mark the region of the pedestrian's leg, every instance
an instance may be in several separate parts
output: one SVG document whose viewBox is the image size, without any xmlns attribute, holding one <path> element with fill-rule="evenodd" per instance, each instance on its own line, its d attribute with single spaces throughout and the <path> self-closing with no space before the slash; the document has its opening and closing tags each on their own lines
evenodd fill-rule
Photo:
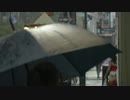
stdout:
<svg viewBox="0 0 130 100">
<path fill-rule="evenodd" d="M 98 66 L 98 75 L 100 78 L 101 67 L 100 63 Z"/>
<path fill-rule="evenodd" d="M 106 66 L 104 66 L 103 69 L 103 84 L 104 82 L 104 77 L 107 71 L 108 67 Z M 108 75 L 106 76 L 107 84 L 108 86 Z"/>
<path fill-rule="evenodd" d="M 102 86 L 104 82 L 104 65 L 102 68 Z"/>
<path fill-rule="evenodd" d="M 98 65 L 98 71 L 100 75 L 101 69 L 101 65 Z"/>
<path fill-rule="evenodd" d="M 96 66 L 97 78 L 99 78 L 99 72 L 98 65 Z"/>
<path fill-rule="evenodd" d="M 100 73 L 100 69 L 99 65 L 97 65 L 98 73 L 97 71 L 98 77 L 99 78 Z"/>
<path fill-rule="evenodd" d="M 104 66 L 102 68 L 102 86 L 104 82 L 104 77 L 108 67 Z M 107 76 L 106 77 L 108 80 Z"/>
</svg>

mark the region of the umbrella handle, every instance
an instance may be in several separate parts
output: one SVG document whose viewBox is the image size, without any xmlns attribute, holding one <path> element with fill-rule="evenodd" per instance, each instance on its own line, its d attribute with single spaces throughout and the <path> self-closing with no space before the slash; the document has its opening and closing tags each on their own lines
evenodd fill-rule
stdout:
<svg viewBox="0 0 130 100">
<path fill-rule="evenodd" d="M 25 64 L 25 68 L 27 72 L 27 86 L 29 86 L 29 69 L 27 64 Z"/>
<path fill-rule="evenodd" d="M 14 69 L 11 69 L 12 79 L 12 83 L 14 87 L 15 85 L 15 80 Z"/>
</svg>

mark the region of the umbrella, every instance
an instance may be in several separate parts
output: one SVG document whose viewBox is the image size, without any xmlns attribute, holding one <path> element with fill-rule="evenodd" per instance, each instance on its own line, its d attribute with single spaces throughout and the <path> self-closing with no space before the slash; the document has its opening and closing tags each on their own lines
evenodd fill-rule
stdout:
<svg viewBox="0 0 130 100">
<path fill-rule="evenodd" d="M 55 63 L 58 63 L 58 68 L 60 71 L 67 75 L 69 74 L 70 76 L 73 75 L 73 76 L 82 75 L 88 70 L 108 57 L 112 56 L 119 52 L 119 50 L 112 46 L 109 42 L 98 36 L 84 29 L 78 27 L 74 25 L 64 24 L 60 24 L 56 23 L 58 24 L 51 24 L 39 27 L 40 28 L 26 30 L 22 30 L 13 34 L 8 35 L 0 38 L 0 72 L 3 72 L 8 70 L 19 66 L 31 62 L 42 59 L 46 59 L 50 60 Z M 59 64 L 59 63 L 61 63 L 63 64 Z M 64 65 L 67 64 L 67 66 Z"/>
</svg>

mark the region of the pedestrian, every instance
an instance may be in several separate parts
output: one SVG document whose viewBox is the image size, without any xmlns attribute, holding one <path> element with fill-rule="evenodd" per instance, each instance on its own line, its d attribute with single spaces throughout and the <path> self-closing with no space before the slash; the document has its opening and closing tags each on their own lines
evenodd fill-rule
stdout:
<svg viewBox="0 0 130 100">
<path fill-rule="evenodd" d="M 63 80 L 61 73 L 57 70 L 55 65 L 49 62 L 42 62 L 40 63 L 33 68 L 30 72 L 29 77 L 28 75 L 29 86 L 61 86 L 63 85 L 63 81 L 62 78 Z"/>
<path fill-rule="evenodd" d="M 105 80 L 106 80 L 106 84 L 108 84 L 108 78 L 107 74 L 104 80 L 104 77 L 105 75 L 110 63 L 111 59 L 110 57 L 106 59 L 102 62 L 102 85 L 103 85 Z"/>
<path fill-rule="evenodd" d="M 117 86 L 117 77 L 116 72 L 117 74 L 116 70 L 117 71 L 116 58 L 116 56 L 112 56 L 114 57 L 110 57 L 112 58 L 110 62 L 109 66 L 104 77 L 105 78 L 108 74 L 108 86 Z"/>
<path fill-rule="evenodd" d="M 96 66 L 97 78 L 100 78 L 101 67 L 101 63 L 97 65 Z"/>
</svg>

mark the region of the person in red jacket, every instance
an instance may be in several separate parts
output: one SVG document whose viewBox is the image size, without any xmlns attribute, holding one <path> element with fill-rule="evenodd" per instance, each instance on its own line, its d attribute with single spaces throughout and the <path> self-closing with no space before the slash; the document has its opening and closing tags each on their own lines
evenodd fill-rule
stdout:
<svg viewBox="0 0 130 100">
<path fill-rule="evenodd" d="M 108 86 L 117 86 L 117 76 L 116 75 L 117 71 L 116 73 L 117 69 L 116 60 L 116 56 L 112 57 L 111 56 L 111 60 L 109 66 L 105 75 L 104 78 L 107 77 L 108 74 Z"/>
</svg>

